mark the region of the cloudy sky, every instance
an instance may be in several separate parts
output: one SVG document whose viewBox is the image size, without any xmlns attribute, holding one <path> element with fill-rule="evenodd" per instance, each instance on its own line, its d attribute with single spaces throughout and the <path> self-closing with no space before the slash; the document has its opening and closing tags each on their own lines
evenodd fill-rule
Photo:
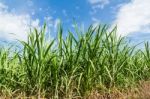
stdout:
<svg viewBox="0 0 150 99">
<path fill-rule="evenodd" d="M 40 27 L 43 23 L 45 21 L 48 23 L 49 31 L 51 34 L 51 36 L 55 36 L 56 29 L 59 22 L 61 20 L 63 24 L 64 29 L 72 29 L 73 27 L 73 20 L 75 20 L 79 25 L 80 26 L 87 27 L 91 24 L 96 24 L 100 23 L 103 24 L 107 24 L 111 26 L 113 26 L 117 25 L 118 27 L 118 35 L 125 36 L 127 36 L 136 42 L 136 41 L 149 40 L 150 36 L 150 0 L 0 0 L 0 39 L 11 40 L 18 39 L 25 40 L 29 29 L 29 27 Z"/>
</svg>

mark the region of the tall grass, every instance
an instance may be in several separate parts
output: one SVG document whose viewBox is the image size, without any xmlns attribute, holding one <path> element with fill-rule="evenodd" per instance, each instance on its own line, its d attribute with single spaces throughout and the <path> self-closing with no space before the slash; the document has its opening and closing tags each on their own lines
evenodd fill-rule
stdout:
<svg viewBox="0 0 150 99">
<path fill-rule="evenodd" d="M 90 93 L 91 91 L 96 90 L 100 92 L 103 91 L 107 91 L 112 88 L 125 89 L 136 85 L 139 81 L 144 80 L 149 80 L 150 74 L 150 48 L 148 43 L 145 43 L 145 50 L 139 50 L 135 49 L 135 46 L 129 46 L 128 42 L 126 42 L 125 38 L 119 37 L 116 34 L 117 26 L 112 31 L 108 31 L 107 25 L 94 27 L 91 25 L 84 34 L 79 32 L 77 26 L 75 34 L 69 31 L 66 37 L 63 36 L 63 29 L 60 24 L 58 30 L 58 34 L 57 38 L 49 40 L 46 36 L 46 26 L 45 24 L 39 32 L 36 28 L 31 30 L 31 32 L 29 33 L 27 42 L 23 41 L 19 41 L 23 48 L 16 50 L 11 50 L 11 48 L 0 48 L 0 90 L 1 94 L 11 95 L 17 93 L 24 93 L 26 96 L 31 95 L 42 95 L 46 97 L 57 98 L 73 98 L 82 97 Z"/>
</svg>

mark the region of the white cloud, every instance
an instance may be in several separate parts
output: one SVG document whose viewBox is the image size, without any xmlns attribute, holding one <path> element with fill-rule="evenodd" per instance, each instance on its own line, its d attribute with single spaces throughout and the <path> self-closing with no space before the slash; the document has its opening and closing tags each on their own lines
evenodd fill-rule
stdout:
<svg viewBox="0 0 150 99">
<path fill-rule="evenodd" d="M 118 28 L 118 34 L 122 36 L 125 36 L 129 34 L 130 33 L 137 33 L 141 32 L 140 33 L 144 32 L 145 34 L 145 32 L 150 33 L 150 0 L 131 0 L 130 2 L 125 4 L 120 7 L 118 12 L 116 16 L 116 19 L 113 24 L 117 24 Z"/>
<path fill-rule="evenodd" d="M 69 16 L 67 14 L 67 12 L 64 8 L 62 11 L 62 12 L 65 17 Z"/>
<path fill-rule="evenodd" d="M 98 25 L 99 27 L 100 23 L 98 22 L 96 22 L 91 25 L 93 25 L 93 29 L 97 28 Z"/>
<path fill-rule="evenodd" d="M 61 22 L 62 21 L 58 18 L 55 19 L 51 16 L 47 16 L 45 17 L 44 18 L 45 22 L 46 20 L 47 27 L 47 31 L 50 32 L 52 31 L 54 33 L 58 32 L 57 31 L 58 26 Z"/>
<path fill-rule="evenodd" d="M 33 6 L 34 4 L 32 0 L 27 0 L 28 7 L 29 6 Z"/>
<path fill-rule="evenodd" d="M 56 30 L 58 26 L 61 22 L 61 20 L 60 19 L 56 19 L 54 23 L 54 26 L 55 30 Z"/>
<path fill-rule="evenodd" d="M 90 4 L 91 4 L 93 9 L 99 8 L 103 9 L 104 7 L 105 6 L 111 2 L 108 0 L 88 0 Z"/>
<path fill-rule="evenodd" d="M 20 15 L 15 14 L 7 11 L 8 6 L 4 5 L 5 4 L 0 3 L 0 37 L 1 39 L 12 40 L 18 39 L 21 40 L 26 40 L 27 36 L 27 33 L 29 29 L 29 25 L 30 26 L 38 27 L 39 26 L 39 22 L 38 18 L 37 20 L 32 20 L 30 16 L 28 14 Z"/>
<path fill-rule="evenodd" d="M 92 21 L 95 22 L 100 23 L 100 20 L 95 17 L 92 17 Z"/>
<path fill-rule="evenodd" d="M 6 9 L 9 8 L 5 5 L 1 3 L 0 4 L 0 9 Z"/>
</svg>

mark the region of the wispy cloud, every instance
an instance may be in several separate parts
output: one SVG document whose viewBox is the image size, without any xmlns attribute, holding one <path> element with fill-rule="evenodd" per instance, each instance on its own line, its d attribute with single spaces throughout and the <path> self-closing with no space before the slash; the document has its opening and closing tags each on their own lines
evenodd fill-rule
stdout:
<svg viewBox="0 0 150 99">
<path fill-rule="evenodd" d="M 51 31 L 55 33 L 57 32 L 58 23 L 59 25 L 61 23 L 61 21 L 59 18 L 55 18 L 55 20 L 52 16 L 48 16 L 43 19 L 46 21 L 47 25 L 47 31 L 49 32 Z"/>
<path fill-rule="evenodd" d="M 29 6 L 33 6 L 34 4 L 32 0 L 27 0 L 28 7 Z"/>
<path fill-rule="evenodd" d="M 38 19 L 34 20 L 32 20 L 31 16 L 27 14 L 22 15 L 18 15 L 7 11 L 8 6 L 1 3 L 0 4 L 0 38 L 8 40 L 20 39 L 21 40 L 26 40 L 28 29 L 29 31 L 29 26 L 31 26 L 38 27 L 39 25 L 39 21 Z"/>
<path fill-rule="evenodd" d="M 5 9 L 9 8 L 8 7 L 2 3 L 0 3 L 0 10 Z"/>
<path fill-rule="evenodd" d="M 120 7 L 118 12 L 116 16 L 116 20 L 114 22 L 115 26 L 117 23 L 118 29 L 118 34 L 124 36 L 128 35 L 130 33 L 142 33 L 142 32 L 146 33 L 150 33 L 150 7 L 149 3 L 150 5 L 150 0 L 131 0 L 131 1 L 125 4 L 121 5 L 121 7 Z"/>
<path fill-rule="evenodd" d="M 62 11 L 62 12 L 65 17 L 69 16 L 67 14 L 67 12 L 64 8 Z"/>
<path fill-rule="evenodd" d="M 103 9 L 106 5 L 110 3 L 110 1 L 108 0 L 88 0 L 90 4 L 91 4 L 93 9 L 99 8 Z"/>
</svg>

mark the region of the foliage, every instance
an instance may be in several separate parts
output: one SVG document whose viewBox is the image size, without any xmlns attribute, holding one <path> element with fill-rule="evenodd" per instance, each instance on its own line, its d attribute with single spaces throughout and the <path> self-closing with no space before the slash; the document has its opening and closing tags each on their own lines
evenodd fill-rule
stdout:
<svg viewBox="0 0 150 99">
<path fill-rule="evenodd" d="M 136 84 L 141 80 L 148 80 L 150 76 L 150 51 L 149 44 L 145 42 L 145 51 L 135 49 L 135 46 L 131 47 L 125 40 L 125 38 L 119 37 L 116 34 L 116 26 L 112 31 L 108 31 L 107 25 L 94 27 L 91 25 L 85 33 L 79 32 L 77 27 L 75 27 L 76 32 L 74 33 L 69 31 L 67 36 L 64 39 L 63 34 L 63 29 L 60 24 L 58 31 L 58 35 L 56 39 L 52 40 L 48 40 L 46 37 L 46 25 L 44 25 L 40 32 L 36 28 L 29 33 L 28 40 L 27 42 L 23 41 L 19 41 L 23 46 L 20 52 L 20 49 L 13 51 L 9 48 L 0 48 L 0 89 L 2 94 L 11 94 L 16 91 L 25 93 L 27 95 L 43 94 L 47 97 L 56 98 L 62 97 L 67 98 L 71 98 L 79 96 L 83 96 L 92 90 L 105 91 L 115 87 L 124 89 L 132 86 Z"/>
</svg>

